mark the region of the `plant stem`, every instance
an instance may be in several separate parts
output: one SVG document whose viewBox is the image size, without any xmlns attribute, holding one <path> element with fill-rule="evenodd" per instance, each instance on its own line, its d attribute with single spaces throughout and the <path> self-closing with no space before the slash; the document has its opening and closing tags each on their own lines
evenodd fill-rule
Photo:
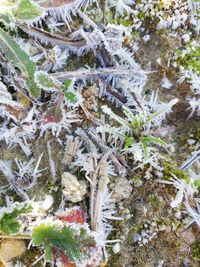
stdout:
<svg viewBox="0 0 200 267">
<path fill-rule="evenodd" d="M 130 76 L 140 72 L 144 73 L 144 71 L 135 71 L 131 69 L 125 68 L 116 68 L 110 67 L 112 68 L 108 68 L 90 69 L 86 69 L 74 71 L 62 72 L 52 73 L 51 76 L 58 79 L 63 80 L 64 80 L 71 77 L 82 77 L 102 75 L 115 75 Z M 148 71 L 147 72 L 148 74 Z"/>
</svg>

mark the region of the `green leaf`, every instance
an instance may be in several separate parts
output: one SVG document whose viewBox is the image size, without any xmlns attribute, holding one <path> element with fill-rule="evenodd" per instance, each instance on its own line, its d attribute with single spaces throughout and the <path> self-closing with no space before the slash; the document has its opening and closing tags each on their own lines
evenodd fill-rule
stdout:
<svg viewBox="0 0 200 267">
<path fill-rule="evenodd" d="M 66 99 L 70 102 L 74 104 L 74 103 L 78 102 L 76 101 L 78 100 L 76 95 L 72 92 L 65 92 L 64 95 Z"/>
<path fill-rule="evenodd" d="M 64 84 L 64 88 L 67 90 L 70 86 L 72 84 L 72 80 L 68 79 L 67 79 Z"/>
<path fill-rule="evenodd" d="M 11 213 L 5 212 L 0 220 L 0 232 L 4 233 L 5 234 L 17 234 L 19 231 L 21 227 L 20 223 L 18 222 L 18 218 L 21 214 L 30 212 L 32 209 L 32 207 L 27 205 L 20 207 L 16 207 Z"/>
<path fill-rule="evenodd" d="M 11 21 L 11 17 L 10 16 L 6 14 L 0 13 L 0 22 L 1 22 L 7 26 Z"/>
<path fill-rule="evenodd" d="M 51 261 L 52 257 L 52 248 L 50 244 L 45 244 L 45 258 L 47 261 Z"/>
<path fill-rule="evenodd" d="M 21 72 L 23 77 L 27 82 L 28 88 L 32 96 L 36 98 L 40 96 L 40 90 L 37 86 L 34 81 L 34 75 L 36 70 L 36 66 L 30 59 L 30 58 L 20 47 L 4 30 L 0 28 L 0 51 L 5 54 L 6 58 L 12 62 L 15 67 L 19 68 Z"/>
<path fill-rule="evenodd" d="M 44 9 L 40 7 L 40 6 L 33 2 L 29 0 L 20 0 L 18 3 L 17 7 L 15 9 L 14 8 L 12 12 L 15 17 L 20 20 L 33 20 L 39 17 L 43 16 L 44 12 Z"/>
<path fill-rule="evenodd" d="M 149 154 L 147 142 L 145 140 L 141 140 L 142 145 L 143 147 L 145 158 L 148 159 L 149 158 Z"/>
<path fill-rule="evenodd" d="M 35 82 L 38 86 L 39 88 L 49 90 L 55 90 L 58 86 L 58 82 L 54 79 L 48 75 L 49 74 L 43 71 L 37 71 L 35 74 Z"/>
<path fill-rule="evenodd" d="M 134 143 L 134 138 L 132 136 L 128 136 L 127 138 L 126 136 L 124 147 L 124 149 L 128 149 L 130 146 L 131 145 Z"/>
<path fill-rule="evenodd" d="M 197 189 L 200 189 L 200 179 L 199 181 L 198 179 L 194 181 L 194 185 L 199 188 Z"/>
<path fill-rule="evenodd" d="M 157 138 L 152 136 L 149 136 L 145 137 L 141 137 L 141 140 L 145 142 L 151 142 L 160 144 L 162 146 L 166 146 L 167 145 L 166 142 L 165 142 L 159 138 Z"/>
<path fill-rule="evenodd" d="M 35 246 L 39 246 L 43 245 L 45 250 L 45 256 L 46 260 L 51 261 L 53 252 L 53 248 L 57 248 L 63 251 L 67 256 L 71 260 L 75 262 L 76 261 L 86 257 L 86 254 L 88 245 L 95 245 L 93 237 L 90 237 L 87 232 L 83 229 L 76 231 L 69 226 L 65 226 L 61 227 L 60 225 L 54 224 L 43 223 L 33 229 L 33 242 Z"/>
<path fill-rule="evenodd" d="M 152 115 L 147 118 L 146 122 L 151 122 L 152 121 L 162 113 L 164 111 L 159 111 L 152 114 Z"/>
</svg>

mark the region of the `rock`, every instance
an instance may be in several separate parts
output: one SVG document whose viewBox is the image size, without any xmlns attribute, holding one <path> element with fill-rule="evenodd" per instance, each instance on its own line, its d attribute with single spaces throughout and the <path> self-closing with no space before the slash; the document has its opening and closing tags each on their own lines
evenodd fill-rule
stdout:
<svg viewBox="0 0 200 267">
<path fill-rule="evenodd" d="M 21 240 L 13 239 L 6 239 L 2 241 L 0 248 L 0 260 L 6 267 L 8 262 L 13 260 L 16 258 L 20 257 L 26 250 L 26 248 L 25 241 Z"/>
<path fill-rule="evenodd" d="M 43 211 L 45 211 L 49 210 L 52 206 L 54 202 L 54 199 L 52 195 L 45 195 L 45 198 L 40 207 Z"/>
<path fill-rule="evenodd" d="M 117 176 L 116 181 L 114 185 L 114 188 L 112 198 L 116 201 L 120 201 L 124 199 L 127 199 L 131 194 L 132 190 L 132 186 L 129 180 L 125 178 L 119 177 L 118 178 Z"/>
<path fill-rule="evenodd" d="M 114 248 L 112 248 L 114 253 L 116 254 L 120 252 L 121 250 L 121 248 L 120 243 L 116 243 L 113 247 Z"/>
<path fill-rule="evenodd" d="M 80 202 L 83 198 L 83 197 L 86 193 L 86 185 L 84 181 L 80 181 L 79 183 L 78 179 L 75 176 L 68 172 L 64 172 L 62 176 L 61 184 L 64 186 L 63 193 L 63 195 L 65 195 L 69 201 L 76 203 L 76 202 Z"/>
</svg>

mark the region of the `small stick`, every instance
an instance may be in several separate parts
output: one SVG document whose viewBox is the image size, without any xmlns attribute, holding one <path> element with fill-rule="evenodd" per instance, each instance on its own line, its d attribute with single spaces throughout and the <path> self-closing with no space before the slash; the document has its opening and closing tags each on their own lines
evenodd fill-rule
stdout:
<svg viewBox="0 0 200 267">
<path fill-rule="evenodd" d="M 98 187 L 95 201 L 94 208 L 94 221 L 93 230 L 98 231 L 98 228 L 102 225 L 101 216 L 103 197 L 104 193 L 107 187 L 108 182 L 107 163 L 106 161 L 108 157 L 111 152 L 109 150 L 109 153 L 106 153 L 101 159 L 98 165 L 97 172 L 98 170 L 98 178 L 99 176 Z"/>
<path fill-rule="evenodd" d="M 90 191 L 90 208 L 91 222 L 91 226 L 93 230 L 95 229 L 94 212 L 95 200 L 95 196 L 97 181 L 97 160 L 96 153 L 94 153 L 90 156 L 92 157 L 93 165 L 93 172 L 92 170 L 91 174 L 90 178 L 91 176 Z"/>
<path fill-rule="evenodd" d="M 78 48 L 84 46 L 86 43 L 86 41 L 82 39 L 83 40 L 72 40 L 64 37 L 60 35 L 54 35 L 42 30 L 35 27 L 27 27 L 24 25 L 18 25 L 19 28 L 29 35 L 36 38 L 37 39 L 41 42 L 45 43 L 49 43 L 55 45 L 63 45 L 67 46 L 76 47 Z"/>
<path fill-rule="evenodd" d="M 134 75 L 140 73 L 144 73 L 144 71 L 135 71 L 131 69 L 127 68 L 116 68 L 110 67 L 112 68 L 108 68 L 90 69 L 84 69 L 75 71 L 61 72 L 60 72 L 49 74 L 53 77 L 62 80 L 64 80 L 71 77 L 86 77 L 102 75 L 116 75 L 129 76 Z M 146 71 L 146 73 L 149 73 L 151 71 Z"/>
</svg>

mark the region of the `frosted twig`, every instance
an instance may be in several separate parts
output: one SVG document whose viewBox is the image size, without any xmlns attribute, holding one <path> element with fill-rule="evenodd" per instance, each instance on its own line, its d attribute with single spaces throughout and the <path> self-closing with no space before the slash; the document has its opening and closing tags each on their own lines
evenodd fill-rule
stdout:
<svg viewBox="0 0 200 267">
<path fill-rule="evenodd" d="M 55 163 L 52 158 L 51 145 L 50 141 L 48 141 L 47 144 L 47 149 L 49 161 L 50 171 L 54 182 L 55 180 L 56 182 L 56 172 Z"/>
<path fill-rule="evenodd" d="M 78 137 L 68 136 L 67 142 L 65 150 L 64 158 L 63 161 L 65 165 L 70 165 L 74 158 L 78 147 L 80 147 L 81 143 L 81 141 L 80 143 Z"/>
<path fill-rule="evenodd" d="M 141 70 L 134 71 L 133 69 L 125 68 L 116 68 L 110 67 L 112 68 L 108 68 L 90 69 L 85 69 L 74 71 L 62 72 L 52 73 L 51 76 L 57 79 L 64 80 L 67 78 L 74 77 L 86 77 L 102 75 L 118 75 L 131 77 L 130 76 L 140 73 L 144 73 L 145 71 L 143 70 L 139 71 Z M 151 71 L 146 71 L 146 73 L 151 73 Z"/>
<path fill-rule="evenodd" d="M 28 195 L 20 188 L 15 184 L 15 177 L 13 173 L 9 162 L 8 161 L 4 161 L 0 160 L 0 170 L 4 175 L 5 176 L 6 176 L 8 182 L 11 187 L 22 199 L 26 201 L 29 200 L 30 200 Z"/>
<path fill-rule="evenodd" d="M 24 25 L 20 25 L 19 28 L 29 35 L 35 37 L 35 39 L 37 39 L 46 44 L 61 45 L 75 47 L 80 47 L 85 45 L 86 44 L 85 40 L 72 40 L 64 37 L 60 35 L 59 36 L 57 35 L 49 34 L 51 33 L 42 30 L 35 27 L 25 27 Z"/>
<path fill-rule="evenodd" d="M 93 170 L 90 174 L 91 183 L 90 184 L 90 207 L 91 223 L 92 229 L 95 229 L 94 211 L 95 200 L 95 196 L 97 180 L 97 158 L 96 153 L 94 153 L 91 155 L 92 159 L 93 166 Z"/>
</svg>

